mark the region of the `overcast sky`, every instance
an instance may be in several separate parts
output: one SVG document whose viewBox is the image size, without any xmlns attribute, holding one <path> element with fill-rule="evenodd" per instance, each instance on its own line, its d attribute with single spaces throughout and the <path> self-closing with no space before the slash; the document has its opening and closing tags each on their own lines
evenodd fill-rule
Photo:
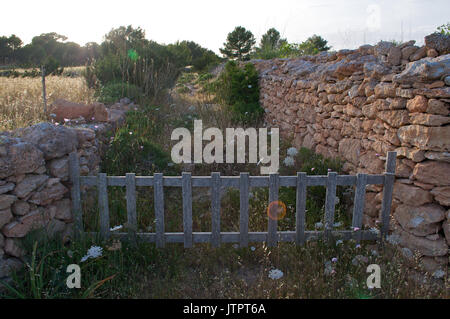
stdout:
<svg viewBox="0 0 450 319">
<path fill-rule="evenodd" d="M 225 1 L 207 0 L 161 0 L 157 1 L 145 0 L 110 0 L 106 1 L 90 0 L 65 1 L 59 0 L 35 0 L 29 1 L 19 0 L 1 1 L 0 8 L 0 35 L 15 34 L 28 44 L 33 36 L 49 32 L 57 32 L 82 45 L 91 41 L 100 43 L 104 35 L 113 28 L 130 24 L 136 27 L 141 26 L 146 32 L 146 37 L 161 43 L 172 43 L 178 40 L 192 40 L 218 53 L 229 32 L 236 26 L 240 25 L 252 31 L 258 41 L 269 28 L 274 27 L 290 42 L 301 42 L 313 34 L 318 34 L 324 37 L 335 50 L 346 48 L 355 48 L 365 43 L 374 44 L 381 40 L 408 40 L 413 39 L 422 45 L 424 36 L 435 31 L 436 27 L 450 21 L 450 0 L 444 0 L 310 0 L 229 0 Z"/>
</svg>

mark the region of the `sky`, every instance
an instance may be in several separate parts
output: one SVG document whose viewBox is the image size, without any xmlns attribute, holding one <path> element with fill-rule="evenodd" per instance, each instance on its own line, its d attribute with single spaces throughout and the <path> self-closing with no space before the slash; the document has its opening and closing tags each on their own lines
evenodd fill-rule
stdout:
<svg viewBox="0 0 450 319">
<path fill-rule="evenodd" d="M 422 45 L 424 36 L 435 31 L 437 26 L 450 22 L 450 0 L 278 0 L 229 0 L 225 1 L 207 0 L 162 0 L 158 1 L 146 0 L 110 0 L 106 1 L 90 0 L 65 1 L 61 0 L 17 0 L 9 1 L 1 0 L 0 9 L 0 36 L 15 34 L 20 37 L 25 44 L 30 42 L 33 36 L 49 32 L 55 32 L 67 36 L 69 41 L 77 42 L 81 45 L 91 41 L 101 43 L 104 35 L 113 28 L 123 25 L 130 25 L 144 29 L 148 39 L 167 44 L 183 40 L 191 40 L 218 53 L 228 35 L 238 24 L 253 32 L 258 44 L 262 36 L 269 28 L 274 27 L 290 42 L 302 42 L 312 35 L 317 34 L 325 38 L 334 50 L 358 48 L 361 44 L 375 44 L 381 40 L 395 40 L 399 41 L 416 40 L 417 44 Z"/>
</svg>

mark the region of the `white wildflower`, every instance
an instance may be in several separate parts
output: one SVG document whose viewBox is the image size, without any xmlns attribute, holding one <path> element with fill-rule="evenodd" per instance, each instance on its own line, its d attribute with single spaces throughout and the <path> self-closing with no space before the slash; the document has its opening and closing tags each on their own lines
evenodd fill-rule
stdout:
<svg viewBox="0 0 450 319">
<path fill-rule="evenodd" d="M 432 275 L 433 277 L 438 279 L 443 277 L 445 276 L 445 272 L 441 269 L 439 269 L 435 271 Z"/>
<path fill-rule="evenodd" d="M 293 157 L 297 155 L 298 154 L 298 150 L 294 147 L 290 147 L 287 151 L 287 153 L 288 155 Z"/>
<path fill-rule="evenodd" d="M 339 227 L 343 224 L 341 222 L 337 222 L 333 224 L 333 227 Z"/>
<path fill-rule="evenodd" d="M 318 229 L 323 228 L 323 223 L 322 222 L 318 222 L 316 223 L 315 224 L 315 228 Z"/>
<path fill-rule="evenodd" d="M 252 88 L 252 85 L 248 85 L 248 88 Z"/>
<path fill-rule="evenodd" d="M 123 228 L 123 225 L 120 225 L 110 228 L 110 231 L 115 231 Z"/>
<path fill-rule="evenodd" d="M 342 244 L 343 244 L 343 240 L 337 240 L 336 242 L 336 246 L 338 246 Z"/>
<path fill-rule="evenodd" d="M 251 251 L 255 251 L 257 249 L 253 246 L 250 247 Z"/>
<path fill-rule="evenodd" d="M 274 269 L 270 271 L 268 277 L 271 279 L 276 280 L 282 278 L 284 274 L 283 273 L 281 270 L 277 269 Z"/>
<path fill-rule="evenodd" d="M 284 162 L 285 166 L 291 167 L 294 166 L 295 162 L 293 157 L 292 157 L 289 156 L 285 158 Z"/>
<path fill-rule="evenodd" d="M 191 112 L 195 111 L 196 109 L 197 108 L 193 105 L 189 106 L 188 110 Z"/>
<path fill-rule="evenodd" d="M 379 229 L 375 228 L 376 227 L 372 227 L 368 230 L 371 232 L 377 235 L 380 233 Z"/>
<path fill-rule="evenodd" d="M 96 258 L 102 256 L 102 251 L 103 251 L 102 247 L 96 246 L 92 246 L 88 251 L 86 255 L 83 258 L 82 256 L 81 262 L 83 262 L 90 258 Z"/>
</svg>

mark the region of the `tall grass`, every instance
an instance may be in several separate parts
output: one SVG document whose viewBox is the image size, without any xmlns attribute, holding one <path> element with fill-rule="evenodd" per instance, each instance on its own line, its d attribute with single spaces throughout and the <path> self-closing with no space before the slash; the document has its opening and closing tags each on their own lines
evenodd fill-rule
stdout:
<svg viewBox="0 0 450 319">
<path fill-rule="evenodd" d="M 9 130 L 34 124 L 41 121 L 45 121 L 46 117 L 43 110 L 42 87 L 42 83 L 40 78 L 12 78 L 0 77 L 0 131 Z M 94 101 L 94 90 L 88 88 L 83 78 L 79 77 L 74 78 L 58 76 L 48 76 L 46 79 L 46 87 L 48 106 L 57 99 L 64 99 L 79 103 L 90 103 Z"/>
</svg>

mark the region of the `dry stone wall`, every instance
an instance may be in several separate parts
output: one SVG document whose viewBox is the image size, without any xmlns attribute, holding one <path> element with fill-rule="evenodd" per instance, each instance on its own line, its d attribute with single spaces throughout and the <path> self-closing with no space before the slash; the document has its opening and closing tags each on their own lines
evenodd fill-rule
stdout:
<svg viewBox="0 0 450 319">
<path fill-rule="evenodd" d="M 24 252 L 21 242 L 26 235 L 34 229 L 43 229 L 51 237 L 58 233 L 64 238 L 70 237 L 73 230 L 73 218 L 71 210 L 69 171 L 69 154 L 74 151 L 78 154 L 81 175 L 96 175 L 99 170 L 99 164 L 109 142 L 107 135 L 123 123 L 125 116 L 125 111 L 135 106 L 128 101 L 114 105 L 107 109 L 108 117 L 101 123 L 90 122 L 74 113 L 70 114 L 60 111 L 64 125 L 58 122 L 46 122 L 10 132 L 0 132 L 0 279 L 5 279 L 13 269 L 21 268 Z M 61 109 L 71 104 L 66 101 L 59 101 L 57 105 L 53 105 L 53 110 L 57 106 Z"/>
<path fill-rule="evenodd" d="M 402 245 L 420 252 L 429 270 L 448 264 L 448 250 L 450 243 L 450 57 L 450 37 L 434 34 L 425 38 L 425 45 L 421 47 L 415 46 L 414 40 L 397 46 L 389 42 L 381 42 L 374 46 L 365 45 L 355 50 L 344 50 L 293 59 L 252 60 L 260 74 L 260 102 L 266 112 L 266 120 L 269 125 L 280 127 L 281 134 L 292 137 L 295 146 L 310 148 L 327 157 L 340 157 L 345 161 L 344 170 L 352 174 L 359 172 L 374 174 L 383 173 L 387 151 L 397 151 L 396 179 L 392 209 L 395 236 Z M 380 218 L 381 198 L 381 187 L 371 185 L 368 189 L 365 208 L 364 223 L 373 227 Z"/>
</svg>

